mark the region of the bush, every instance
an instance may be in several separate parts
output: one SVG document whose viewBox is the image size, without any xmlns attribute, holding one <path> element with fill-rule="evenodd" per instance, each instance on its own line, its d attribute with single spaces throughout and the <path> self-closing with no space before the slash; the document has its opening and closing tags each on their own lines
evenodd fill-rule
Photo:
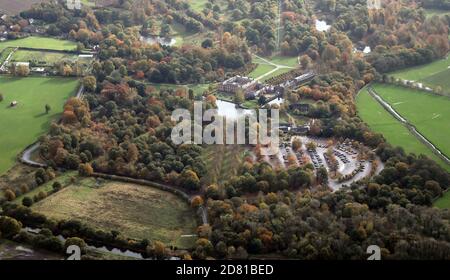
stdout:
<svg viewBox="0 0 450 280">
<path fill-rule="evenodd" d="M 5 216 L 0 218 L 0 231 L 2 232 L 2 236 L 9 238 L 14 236 L 20 232 L 22 227 L 22 224 L 16 220 L 10 217 Z"/>
<path fill-rule="evenodd" d="M 6 200 L 11 201 L 13 201 L 16 197 L 15 193 L 12 190 L 8 189 L 4 191 L 4 195 L 6 199 Z"/>
<path fill-rule="evenodd" d="M 65 242 L 65 243 L 64 247 L 66 251 L 68 247 L 74 245 L 79 247 L 81 251 L 82 254 L 86 253 L 86 244 L 84 240 L 80 238 L 76 237 L 70 237 L 72 238 L 68 238 Z"/>
<path fill-rule="evenodd" d="M 54 191 L 56 192 L 60 190 L 61 190 L 62 186 L 60 182 L 56 181 L 55 181 L 52 186 Z"/>
<path fill-rule="evenodd" d="M 29 207 L 33 204 L 33 200 L 29 197 L 24 197 L 22 200 L 22 205 L 27 206 L 25 207 Z"/>
</svg>

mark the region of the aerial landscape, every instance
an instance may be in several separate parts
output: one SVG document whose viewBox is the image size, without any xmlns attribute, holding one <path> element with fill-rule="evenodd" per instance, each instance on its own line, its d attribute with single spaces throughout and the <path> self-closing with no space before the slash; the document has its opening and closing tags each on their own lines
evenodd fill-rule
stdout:
<svg viewBox="0 0 450 280">
<path fill-rule="evenodd" d="M 0 0 L 0 223 L 0 260 L 369 260 L 450 260 L 450 2 L 446 0 L 165 0 Z"/>
</svg>

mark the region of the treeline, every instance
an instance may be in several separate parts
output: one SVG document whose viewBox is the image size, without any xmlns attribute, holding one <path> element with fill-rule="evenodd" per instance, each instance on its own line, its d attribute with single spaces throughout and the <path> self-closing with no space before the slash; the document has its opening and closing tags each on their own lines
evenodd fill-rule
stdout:
<svg viewBox="0 0 450 280">
<path fill-rule="evenodd" d="M 428 63 L 432 61 L 437 58 L 430 47 L 425 48 L 413 49 L 401 49 L 395 52 L 391 51 L 380 53 L 375 53 L 369 56 L 368 60 L 379 73 L 384 73 L 393 71 L 409 67 Z"/>
</svg>

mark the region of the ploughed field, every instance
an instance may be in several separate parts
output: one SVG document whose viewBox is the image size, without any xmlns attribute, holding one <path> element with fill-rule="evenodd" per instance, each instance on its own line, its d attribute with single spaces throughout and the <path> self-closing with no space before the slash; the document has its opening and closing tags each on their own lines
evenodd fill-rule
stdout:
<svg viewBox="0 0 450 280">
<path fill-rule="evenodd" d="M 76 219 L 91 227 L 108 231 L 118 231 L 126 237 L 140 239 L 159 240 L 167 244 L 174 245 L 180 248 L 189 248 L 193 246 L 196 239 L 195 235 L 196 231 L 196 220 L 195 213 L 187 203 L 174 194 L 150 187 L 119 182 L 105 181 L 98 184 L 93 177 L 81 180 L 34 204 L 32 209 L 49 217 L 59 220 Z"/>
<path fill-rule="evenodd" d="M 0 103 L 0 128 L 2 132 L 0 139 L 0 175 L 8 170 L 14 163 L 18 154 L 27 146 L 38 140 L 38 137 L 47 132 L 52 121 L 57 119 L 62 112 L 63 106 L 68 98 L 74 96 L 79 84 L 78 79 L 68 78 L 36 77 L 18 78 L 6 76 L 0 76 L 0 92 L 3 96 L 4 100 Z M 52 108 L 48 114 L 45 113 L 45 106 L 47 103 Z M 13 107 L 9 106 L 16 100 L 17 105 Z"/>
</svg>

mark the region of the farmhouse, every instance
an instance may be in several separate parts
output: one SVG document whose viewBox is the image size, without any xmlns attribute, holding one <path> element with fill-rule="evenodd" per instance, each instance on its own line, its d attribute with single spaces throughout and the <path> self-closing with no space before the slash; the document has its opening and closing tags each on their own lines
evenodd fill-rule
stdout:
<svg viewBox="0 0 450 280">
<path fill-rule="evenodd" d="M 245 93 L 251 92 L 255 87 L 257 83 L 256 81 L 251 78 L 240 76 L 235 76 L 223 82 L 219 85 L 218 90 L 222 92 L 234 94 L 241 90 Z"/>
</svg>

